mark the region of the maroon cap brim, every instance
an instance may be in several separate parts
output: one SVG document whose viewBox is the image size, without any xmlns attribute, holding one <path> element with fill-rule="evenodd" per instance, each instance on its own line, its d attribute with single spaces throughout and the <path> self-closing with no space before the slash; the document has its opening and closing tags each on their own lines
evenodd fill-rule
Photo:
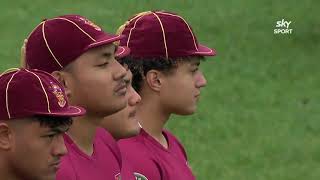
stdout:
<svg viewBox="0 0 320 180">
<path fill-rule="evenodd" d="M 87 46 L 87 50 L 88 49 L 96 47 L 103 45 L 109 44 L 120 40 L 124 38 L 126 36 L 122 35 L 110 35 L 112 36 L 108 35 L 110 36 L 106 36 L 97 40 L 98 41 L 94 42 Z"/>
<path fill-rule="evenodd" d="M 198 51 L 192 53 L 196 55 L 207 56 L 214 56 L 216 55 L 216 51 L 213 49 L 207 47 L 203 45 L 199 44 L 198 49 Z"/>
<path fill-rule="evenodd" d="M 44 112 L 34 112 L 34 115 L 44 115 L 56 117 L 75 117 L 84 115 L 86 112 L 87 111 L 83 108 L 78 106 L 70 106 L 65 110 L 64 110 L 57 112 L 50 112 L 52 113 Z"/>
<path fill-rule="evenodd" d="M 93 43 L 90 44 L 86 49 L 86 50 L 100 46 L 112 43 L 120 40 L 124 38 L 126 36 L 122 35 L 112 35 L 114 36 L 110 36 L 102 38 Z M 119 46 L 115 54 L 116 57 L 121 58 L 126 56 L 130 54 L 130 49 L 128 47 L 120 46 Z"/>
<path fill-rule="evenodd" d="M 123 46 L 118 46 L 118 48 L 115 54 L 116 57 L 118 58 L 122 58 L 129 55 L 130 53 L 130 48 Z"/>
</svg>

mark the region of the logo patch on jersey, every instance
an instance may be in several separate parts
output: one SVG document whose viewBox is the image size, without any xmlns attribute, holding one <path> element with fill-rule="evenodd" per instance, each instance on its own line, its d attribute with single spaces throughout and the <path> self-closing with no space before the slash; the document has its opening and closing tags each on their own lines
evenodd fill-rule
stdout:
<svg viewBox="0 0 320 180">
<path fill-rule="evenodd" d="M 147 180 L 149 179 L 145 176 L 139 173 L 135 172 L 134 173 L 135 179 L 138 180 Z"/>
<path fill-rule="evenodd" d="M 118 174 L 115 175 L 115 180 L 121 180 L 121 176 L 119 172 Z"/>
<path fill-rule="evenodd" d="M 66 101 L 62 90 L 58 85 L 52 82 L 50 82 L 51 86 L 51 88 L 50 88 L 52 92 L 56 97 L 58 101 L 58 105 L 61 107 L 64 107 L 66 105 Z"/>
<path fill-rule="evenodd" d="M 84 21 L 84 23 L 91 26 L 97 30 L 97 31 L 101 31 L 101 28 L 97 25 L 91 21 L 87 19 L 83 18 L 78 18 L 83 21 Z"/>
</svg>

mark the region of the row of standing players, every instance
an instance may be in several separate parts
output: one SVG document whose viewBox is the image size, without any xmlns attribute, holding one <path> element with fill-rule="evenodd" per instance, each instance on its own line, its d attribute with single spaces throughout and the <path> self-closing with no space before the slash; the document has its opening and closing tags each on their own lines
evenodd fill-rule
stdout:
<svg viewBox="0 0 320 180">
<path fill-rule="evenodd" d="M 189 180 L 196 179 L 189 166 L 186 153 L 183 146 L 176 137 L 164 128 L 171 114 L 188 115 L 195 113 L 201 90 L 208 83 L 198 66 L 205 56 L 215 56 L 215 50 L 199 44 L 191 26 L 179 15 L 164 11 L 147 11 L 135 15 L 121 26 L 116 34 L 109 34 L 91 21 L 81 15 L 66 15 L 44 20 L 32 31 L 25 41 L 22 50 L 21 62 L 22 68 L 10 69 L 0 75 L 0 176 L 5 179 L 41 180 L 46 179 L 69 180 L 131 180 Z"/>
</svg>

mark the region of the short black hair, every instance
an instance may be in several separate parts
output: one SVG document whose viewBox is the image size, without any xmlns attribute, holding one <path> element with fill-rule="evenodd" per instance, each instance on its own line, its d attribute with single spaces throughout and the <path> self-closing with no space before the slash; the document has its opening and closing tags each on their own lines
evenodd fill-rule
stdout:
<svg viewBox="0 0 320 180">
<path fill-rule="evenodd" d="M 190 61 L 192 57 L 196 57 L 200 59 L 201 60 L 205 60 L 204 56 L 189 56 L 178 58 L 166 58 L 162 57 L 144 58 L 136 58 L 131 56 L 127 56 L 120 59 L 118 59 L 119 63 L 124 64 L 126 64 L 131 71 L 133 76 L 132 81 L 132 86 L 138 93 L 141 89 L 142 84 L 143 80 L 143 77 L 151 70 L 156 70 L 160 71 L 164 73 L 170 73 L 175 69 L 177 68 L 178 62 L 183 61 Z"/>
<path fill-rule="evenodd" d="M 70 117 L 61 117 L 55 116 L 57 117 L 42 115 L 38 115 L 34 116 L 35 121 L 38 121 L 40 124 L 40 126 L 45 127 L 54 128 L 64 126 L 71 126 L 73 121 Z"/>
</svg>

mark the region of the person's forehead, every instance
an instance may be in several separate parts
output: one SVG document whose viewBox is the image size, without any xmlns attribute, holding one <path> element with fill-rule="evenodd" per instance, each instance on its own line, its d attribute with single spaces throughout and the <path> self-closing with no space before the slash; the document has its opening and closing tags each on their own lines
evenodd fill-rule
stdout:
<svg viewBox="0 0 320 180">
<path fill-rule="evenodd" d="M 18 118 L 20 119 L 15 119 L 3 121 L 5 123 L 12 129 L 20 133 L 26 132 L 28 134 L 33 134 L 39 132 L 40 128 L 40 124 L 32 118 Z"/>
<path fill-rule="evenodd" d="M 49 131 L 58 132 L 59 133 L 60 132 L 64 132 L 68 131 L 71 125 L 69 125 L 65 124 L 67 125 L 62 125 L 55 127 L 49 128 Z"/>
<path fill-rule="evenodd" d="M 95 52 L 108 51 L 114 52 L 116 49 L 116 45 L 115 45 L 112 43 L 104 45 L 103 45 L 90 49 L 89 51 Z"/>
<path fill-rule="evenodd" d="M 68 131 L 70 127 L 70 125 L 64 124 L 65 125 L 54 126 L 56 127 L 42 126 L 38 126 L 39 132 L 44 133 L 51 133 L 49 132 L 56 133 L 62 133 Z"/>
<path fill-rule="evenodd" d="M 111 54 L 115 53 L 115 45 L 113 44 L 106 44 L 108 45 L 104 45 L 90 49 L 83 54 L 76 60 L 70 63 L 68 66 L 76 67 L 76 69 L 80 70 L 84 68 L 88 67 L 88 64 L 100 62 L 104 60 L 106 58 L 103 58 L 105 53 L 106 54 L 113 55 Z"/>
<path fill-rule="evenodd" d="M 190 57 L 190 58 L 183 60 L 178 61 L 178 67 L 181 66 L 187 67 L 192 66 L 198 66 L 200 63 L 200 59 L 196 57 Z"/>
<path fill-rule="evenodd" d="M 193 65 L 198 65 L 200 62 L 200 58 L 198 57 L 190 57 L 191 58 L 187 61 L 191 62 L 189 63 Z"/>
<path fill-rule="evenodd" d="M 37 118 L 33 117 L 31 118 L 25 119 L 29 122 L 26 122 L 26 124 L 30 124 L 35 128 L 41 131 L 41 132 L 48 131 L 60 131 L 64 132 L 69 129 L 69 127 L 72 125 L 68 123 L 63 123 L 56 125 L 53 126 L 55 127 L 50 127 L 50 124 L 55 124 L 52 122 L 42 122 L 42 125 L 41 123 Z M 53 119 L 49 121 L 54 121 Z"/>
</svg>

